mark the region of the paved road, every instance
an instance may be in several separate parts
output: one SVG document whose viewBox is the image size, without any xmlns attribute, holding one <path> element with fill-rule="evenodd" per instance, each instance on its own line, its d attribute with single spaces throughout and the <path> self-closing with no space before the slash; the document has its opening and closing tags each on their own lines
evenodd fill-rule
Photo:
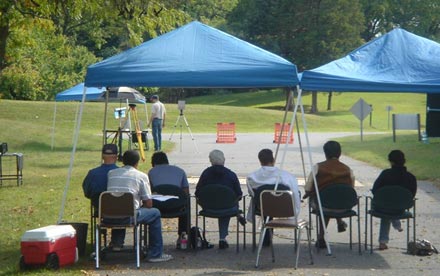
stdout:
<svg viewBox="0 0 440 276">
<path fill-rule="evenodd" d="M 110 256 L 99 272 L 102 275 L 142 275 L 146 273 L 153 275 L 303 275 L 438 275 L 440 268 L 439 256 L 419 257 L 406 254 L 406 238 L 405 231 L 401 233 L 391 230 L 390 250 L 384 251 L 374 251 L 373 255 L 362 249 L 362 255 L 357 254 L 356 243 L 352 251 L 348 245 L 349 232 L 337 233 L 335 222 L 329 224 L 329 237 L 332 247 L 332 256 L 327 256 L 326 251 L 313 249 L 315 263 L 309 266 L 304 235 L 302 236 L 299 270 L 294 270 L 293 234 L 285 231 L 276 232 L 275 249 L 276 263 L 270 261 L 270 250 L 264 249 L 259 270 L 254 268 L 256 254 L 250 248 L 251 234 L 246 234 L 248 248 L 236 254 L 234 249 L 235 241 L 234 229 L 235 223 L 231 221 L 229 241 L 231 248 L 222 252 L 216 248 L 194 252 L 178 251 L 174 249 L 176 221 L 172 220 L 163 220 L 163 229 L 172 231 L 164 233 L 165 252 L 172 254 L 176 259 L 168 263 L 156 264 L 142 262 L 140 270 L 136 270 L 132 255 L 122 262 L 120 256 Z M 176 144 L 175 150 L 169 154 L 170 163 L 183 167 L 190 177 L 197 177 L 209 165 L 208 154 L 213 149 L 221 149 L 226 155 L 226 166 L 235 171 L 242 178 L 259 167 L 257 156 L 258 151 L 263 148 L 277 149 L 271 134 L 237 134 L 237 142 L 232 144 L 216 144 L 216 134 L 194 134 L 194 139 L 188 134 L 183 134 L 182 139 L 174 134 L 172 139 Z M 440 191 L 427 182 L 419 181 L 417 212 L 417 237 L 428 239 L 440 247 L 439 227 L 440 223 Z M 359 195 L 366 194 L 381 170 L 342 155 L 341 160 L 353 169 L 358 182 L 356 189 Z M 292 145 L 288 145 L 287 149 L 282 146 L 279 151 L 278 164 L 284 157 L 283 168 L 300 178 L 304 176 L 300 151 L 297 141 Z M 358 133 L 310 133 L 310 150 L 313 163 L 323 160 L 322 144 L 327 140 Z M 216 221 L 208 219 L 208 239 L 217 246 Z M 361 199 L 361 230 L 362 246 L 364 241 L 364 200 Z M 306 172 L 310 171 L 310 161 L 307 153 L 305 137 L 302 137 L 305 159 Z M 374 243 L 377 247 L 378 220 L 374 220 Z M 301 216 L 308 220 L 307 207 L 303 202 Z M 357 242 L 357 226 L 353 220 L 354 241 Z M 249 225 L 246 231 L 250 231 Z"/>
</svg>

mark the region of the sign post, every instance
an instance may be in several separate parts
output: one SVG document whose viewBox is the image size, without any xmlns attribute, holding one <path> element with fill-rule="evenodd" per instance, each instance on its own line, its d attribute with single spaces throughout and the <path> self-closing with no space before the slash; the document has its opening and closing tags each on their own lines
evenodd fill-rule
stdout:
<svg viewBox="0 0 440 276">
<path fill-rule="evenodd" d="M 392 106 L 388 106 L 390 105 L 386 106 L 386 110 L 388 115 L 388 131 L 390 128 L 390 113 L 392 110 L 393 109 Z"/>
<path fill-rule="evenodd" d="M 352 106 L 353 107 L 349 110 L 360 120 L 360 133 L 361 141 L 363 141 L 363 121 L 370 113 L 372 109 L 372 107 L 361 98 Z"/>
</svg>

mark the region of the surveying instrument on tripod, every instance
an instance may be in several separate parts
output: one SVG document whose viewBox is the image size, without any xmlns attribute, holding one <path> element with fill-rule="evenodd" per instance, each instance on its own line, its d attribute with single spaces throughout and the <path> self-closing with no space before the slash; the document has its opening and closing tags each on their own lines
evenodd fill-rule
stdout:
<svg viewBox="0 0 440 276">
<path fill-rule="evenodd" d="M 177 119 L 170 137 L 169 140 L 171 141 L 172 138 L 178 124 L 180 123 L 180 152 L 182 152 L 182 137 L 183 139 L 182 130 L 183 127 L 181 119 L 184 122 L 190 135 L 197 153 L 198 153 L 198 149 L 196 144 L 195 139 L 192 133 L 187 120 L 185 116 L 184 115 L 183 111 L 185 108 L 185 101 L 179 100 L 178 103 L 178 108 L 180 111 L 180 113 Z"/>
<path fill-rule="evenodd" d="M 123 133 L 127 133 L 130 139 L 129 144 L 131 150 L 131 143 L 133 142 L 138 144 L 140 154 L 142 161 L 145 161 L 145 155 L 143 143 L 145 141 L 148 150 L 148 144 L 146 139 L 146 133 L 142 132 L 136 109 L 136 104 L 128 104 L 129 108 L 119 108 L 115 109 L 115 115 L 120 121 L 117 133 L 113 139 L 112 144 L 117 142 L 119 150 L 118 159 L 120 162 L 122 159 L 122 147 Z M 132 131 L 132 123 L 134 126 L 135 131 Z M 127 128 L 127 124 L 129 131 L 123 130 Z M 123 117 L 126 120 L 122 120 Z M 127 111 L 127 114 L 124 112 Z M 120 139 L 117 141 L 115 140 Z"/>
</svg>

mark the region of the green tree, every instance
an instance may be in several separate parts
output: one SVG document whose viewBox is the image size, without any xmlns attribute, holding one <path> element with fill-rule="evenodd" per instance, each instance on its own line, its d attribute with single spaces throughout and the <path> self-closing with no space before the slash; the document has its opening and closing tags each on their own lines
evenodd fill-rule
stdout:
<svg viewBox="0 0 440 276">
<path fill-rule="evenodd" d="M 4 98 L 24 100 L 49 100 L 53 99 L 56 93 L 83 80 L 87 65 L 97 61 L 93 54 L 88 51 L 85 47 L 72 45 L 64 36 L 55 34 L 53 25 L 46 21 L 34 20 L 33 24 L 12 35 L 14 41 L 18 42 L 22 41 L 21 45 L 11 49 L 14 62 L 3 70 L 0 80 L 0 86 Z"/>
<path fill-rule="evenodd" d="M 396 27 L 400 27 L 406 30 L 431 39 L 440 41 L 440 0 L 426 0 L 422 1 L 418 0 L 361 0 L 363 10 L 366 20 L 366 28 L 362 35 L 365 40 L 368 41 L 391 30 Z"/>
<path fill-rule="evenodd" d="M 227 24 L 226 18 L 229 14 L 236 6 L 239 0 L 225 0 L 221 1 L 215 0 L 190 0 L 183 8 L 184 11 L 190 15 L 192 19 L 197 20 L 211 26 L 218 28 L 225 28 Z"/>
<path fill-rule="evenodd" d="M 253 43 L 282 56 L 296 64 L 300 71 L 313 68 L 339 58 L 363 42 L 360 36 L 364 26 L 364 19 L 359 1 L 341 0 L 301 0 L 297 1 L 281 0 L 241 0 L 228 18 L 229 26 L 236 34 Z M 317 111 L 316 97 L 313 98 L 312 113 Z"/>
</svg>

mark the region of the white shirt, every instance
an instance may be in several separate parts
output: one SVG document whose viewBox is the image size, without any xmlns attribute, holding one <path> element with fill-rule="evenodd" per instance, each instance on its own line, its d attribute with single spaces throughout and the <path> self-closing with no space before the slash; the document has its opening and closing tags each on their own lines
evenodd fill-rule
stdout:
<svg viewBox="0 0 440 276">
<path fill-rule="evenodd" d="M 162 103 L 159 100 L 152 104 L 152 117 L 153 119 L 157 118 L 158 119 L 164 119 L 164 114 L 165 116 L 166 110 L 164 104 Z"/>
<path fill-rule="evenodd" d="M 152 198 L 150 186 L 148 176 L 144 173 L 131 166 L 126 166 L 109 171 L 108 178 L 107 191 L 124 192 L 130 192 L 134 195 L 135 203 L 136 210 L 142 206 L 142 200 L 147 200 Z"/>
<path fill-rule="evenodd" d="M 277 167 L 271 166 L 262 166 L 261 168 L 254 172 L 249 175 L 246 180 L 247 185 L 248 189 L 248 193 L 253 196 L 254 194 L 254 190 L 263 185 L 269 184 L 273 185 L 277 183 L 285 185 L 292 191 L 295 203 L 295 214 L 297 218 L 300 212 L 301 204 L 299 193 L 298 184 L 296 177 L 286 171 L 278 169 Z M 250 215 L 251 208 L 249 208 L 248 219 Z"/>
</svg>

